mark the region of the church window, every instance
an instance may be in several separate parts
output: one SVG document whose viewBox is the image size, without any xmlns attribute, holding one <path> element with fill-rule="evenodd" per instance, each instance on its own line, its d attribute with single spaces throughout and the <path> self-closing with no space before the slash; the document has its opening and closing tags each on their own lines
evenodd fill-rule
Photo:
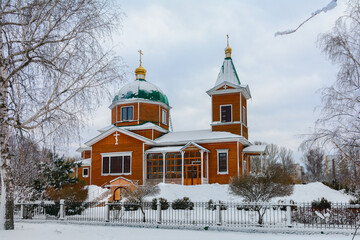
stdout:
<svg viewBox="0 0 360 240">
<path fill-rule="evenodd" d="M 247 124 L 246 111 L 246 109 L 247 108 L 243 107 L 243 122 L 246 126 Z"/>
<path fill-rule="evenodd" d="M 152 153 L 147 155 L 147 179 L 163 179 L 164 170 L 165 170 L 165 178 L 168 179 L 181 178 L 182 174 L 182 157 L 180 153 L 166 153 L 165 158 L 165 169 L 164 169 L 163 154 L 159 153 Z"/>
<path fill-rule="evenodd" d="M 232 120 L 232 105 L 223 105 L 221 106 L 220 107 L 221 111 L 220 115 L 221 113 L 221 122 L 231 122 Z"/>
<path fill-rule="evenodd" d="M 218 174 L 228 174 L 228 149 L 224 149 L 226 150 L 217 150 L 218 158 Z"/>
<path fill-rule="evenodd" d="M 83 168 L 83 176 L 84 178 L 89 176 L 89 169 L 87 168 Z"/>
<path fill-rule="evenodd" d="M 126 121 L 133 120 L 133 106 L 129 106 L 127 107 L 121 107 L 121 119 L 122 121 Z"/>
<path fill-rule="evenodd" d="M 162 124 L 168 125 L 167 124 L 167 111 L 166 110 L 162 110 Z"/>
<path fill-rule="evenodd" d="M 111 175 L 120 174 L 130 174 L 131 172 L 131 157 L 130 153 L 119 153 L 115 154 L 111 154 L 108 156 L 103 156 L 102 159 L 102 175 L 106 175 L 111 174 Z"/>
</svg>

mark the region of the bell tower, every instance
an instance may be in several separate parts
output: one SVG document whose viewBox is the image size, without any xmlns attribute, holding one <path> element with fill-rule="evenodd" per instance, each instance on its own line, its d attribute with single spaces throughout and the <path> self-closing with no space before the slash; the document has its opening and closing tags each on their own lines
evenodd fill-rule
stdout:
<svg viewBox="0 0 360 240">
<path fill-rule="evenodd" d="M 251 98 L 250 90 L 247 84 L 241 84 L 231 57 L 232 51 L 231 47 L 229 45 L 229 37 L 227 34 L 227 45 L 225 49 L 225 57 L 214 87 L 206 92 L 211 97 L 212 105 L 212 119 L 211 123 L 212 131 L 224 131 L 243 136 L 248 139 L 247 105 L 247 100 Z"/>
</svg>

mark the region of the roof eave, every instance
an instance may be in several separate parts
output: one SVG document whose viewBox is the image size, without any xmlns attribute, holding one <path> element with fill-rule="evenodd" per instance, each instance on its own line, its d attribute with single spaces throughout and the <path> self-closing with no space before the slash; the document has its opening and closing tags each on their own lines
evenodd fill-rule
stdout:
<svg viewBox="0 0 360 240">
<path fill-rule="evenodd" d="M 186 144 L 192 141 L 193 142 L 198 144 L 201 143 L 208 143 L 227 142 L 237 142 L 237 141 L 243 144 L 244 145 L 251 145 L 251 144 L 248 140 L 241 136 L 239 137 L 222 138 L 212 139 L 200 139 L 194 140 L 188 141 L 190 140 L 178 141 L 171 141 L 158 143 L 155 141 L 153 146 L 170 146 Z"/>
<path fill-rule="evenodd" d="M 115 126 L 114 126 L 108 130 L 107 131 L 102 133 L 90 140 L 85 143 L 86 145 L 91 146 L 97 142 L 103 139 L 111 134 L 116 131 L 120 131 L 119 132 L 135 138 L 148 144 L 154 144 L 154 141 L 132 132 L 125 129 L 122 129 Z"/>
<path fill-rule="evenodd" d="M 163 106 L 164 108 L 168 109 L 172 109 L 172 107 L 171 106 L 164 103 L 160 101 L 154 101 L 141 98 L 134 98 L 130 99 L 125 99 L 119 100 L 115 102 L 111 103 L 111 106 L 110 104 L 109 109 L 111 109 L 115 107 L 117 105 L 131 103 L 135 103 L 139 102 L 142 103 L 159 104 Z"/>
</svg>

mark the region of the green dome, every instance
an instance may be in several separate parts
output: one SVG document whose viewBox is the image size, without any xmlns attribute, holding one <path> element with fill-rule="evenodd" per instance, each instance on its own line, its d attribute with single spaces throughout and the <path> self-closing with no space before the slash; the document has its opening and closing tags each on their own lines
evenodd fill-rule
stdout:
<svg viewBox="0 0 360 240">
<path fill-rule="evenodd" d="M 114 103 L 122 100 L 131 99 L 145 99 L 151 101 L 157 102 L 161 102 L 169 106 L 169 104 L 167 96 L 156 86 L 144 80 L 135 80 L 135 81 L 127 84 L 123 87 L 120 90 L 115 96 L 112 102 Z"/>
</svg>

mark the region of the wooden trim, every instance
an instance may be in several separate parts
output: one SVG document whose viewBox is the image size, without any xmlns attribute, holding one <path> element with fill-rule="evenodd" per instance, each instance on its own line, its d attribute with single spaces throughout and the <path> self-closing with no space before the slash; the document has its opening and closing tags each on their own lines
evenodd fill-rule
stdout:
<svg viewBox="0 0 360 240">
<path fill-rule="evenodd" d="M 135 119 L 134 121 L 134 106 L 132 105 L 128 106 L 121 106 L 120 109 L 120 118 L 121 122 L 136 121 Z M 132 119 L 123 120 L 122 111 L 123 108 L 132 108 Z"/>
<path fill-rule="evenodd" d="M 101 157 L 101 176 L 110 176 L 127 175 L 132 175 L 132 160 L 133 160 L 132 156 L 132 152 L 111 152 L 109 153 L 100 153 Z M 126 156 L 130 156 L 130 172 L 128 173 L 111 173 L 111 157 L 117 157 L 115 156 L 120 156 L 125 157 Z M 109 173 L 103 173 L 103 159 L 104 157 L 108 157 L 109 159 Z M 124 163 L 122 167 L 124 168 Z M 123 164 L 124 162 L 124 158 L 123 159 Z"/>
<path fill-rule="evenodd" d="M 241 110 L 242 108 L 242 94 L 240 91 L 240 119 L 241 127 L 240 125 L 241 129 L 241 136 L 243 136 L 243 129 L 242 124 L 243 126 L 242 121 L 243 115 Z"/>
<path fill-rule="evenodd" d="M 204 151 L 201 150 L 200 152 L 201 154 L 201 184 L 203 184 L 204 180 L 204 175 L 203 172 L 204 174 L 203 168 L 204 168 L 203 164 L 204 160 L 203 159 Z"/>
<path fill-rule="evenodd" d="M 239 143 L 237 140 L 237 172 L 238 178 L 240 175 L 239 160 Z"/>
<path fill-rule="evenodd" d="M 233 121 L 233 109 L 232 104 L 223 104 L 225 105 L 220 105 L 219 107 L 220 115 L 219 115 L 220 117 L 219 122 L 224 123 L 232 123 Z M 222 122 L 222 107 L 225 106 L 230 106 L 231 111 L 230 116 L 231 114 L 231 118 L 230 122 Z"/>
<path fill-rule="evenodd" d="M 184 185 L 184 151 L 181 151 L 182 159 L 182 185 Z"/>
<path fill-rule="evenodd" d="M 83 170 L 82 173 L 82 177 L 85 178 L 89 177 L 89 168 L 88 167 L 81 169 Z M 84 174 L 84 170 L 87 169 L 88 173 L 87 175 Z"/>
<path fill-rule="evenodd" d="M 228 155 L 229 149 L 219 149 L 215 150 L 217 151 L 217 174 L 220 175 L 228 174 L 229 170 L 228 159 L 229 156 Z M 225 172 L 219 172 L 219 154 L 221 153 L 226 153 L 226 159 L 227 167 L 227 171 Z"/>
</svg>

